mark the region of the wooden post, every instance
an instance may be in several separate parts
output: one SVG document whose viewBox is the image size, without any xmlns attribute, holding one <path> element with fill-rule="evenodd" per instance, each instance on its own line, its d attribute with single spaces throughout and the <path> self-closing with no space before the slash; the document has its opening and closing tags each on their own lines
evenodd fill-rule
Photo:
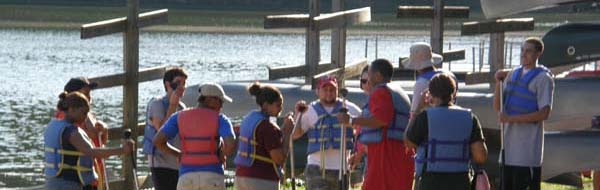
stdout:
<svg viewBox="0 0 600 190">
<path fill-rule="evenodd" d="M 343 71 L 340 73 L 344 73 L 345 66 L 345 62 L 346 38 L 347 37 L 346 32 L 346 26 L 343 26 L 338 28 L 338 27 L 332 29 L 331 38 L 331 62 L 337 68 L 339 68 Z M 337 12 L 344 11 L 344 0 L 332 0 L 332 12 Z M 345 86 L 344 79 L 339 74 L 338 77 L 338 85 L 341 89 Z"/>
<path fill-rule="evenodd" d="M 505 37 L 504 32 L 498 32 L 494 33 L 490 33 L 490 47 L 488 61 L 490 65 L 490 69 L 489 76 L 490 86 L 492 90 L 495 85 L 495 80 L 494 78 L 495 72 L 504 68 L 504 35 Z"/>
<path fill-rule="evenodd" d="M 433 16 L 433 20 L 431 30 L 431 37 L 430 44 L 432 48 L 432 52 L 436 53 L 441 55 L 443 52 L 443 17 L 444 1 L 442 0 L 434 0 L 433 11 L 434 12 Z"/>
<path fill-rule="evenodd" d="M 306 63 L 307 71 L 305 78 L 305 84 L 312 84 L 312 78 L 316 73 L 318 64 L 320 60 L 320 34 L 315 22 L 309 22 L 307 28 L 306 51 L 305 57 Z M 319 0 L 309 0 L 309 20 L 311 21 L 320 14 L 319 13 L 320 7 Z"/>
<path fill-rule="evenodd" d="M 138 73 L 139 67 L 138 63 L 139 59 L 139 41 L 138 16 L 139 4 L 138 0 L 128 0 L 127 29 L 123 35 L 124 39 L 124 57 L 125 79 L 126 81 L 123 90 L 124 99 L 123 104 L 123 129 L 127 128 L 131 130 L 133 137 L 138 137 L 137 127 L 138 112 L 137 110 L 138 102 Z M 130 159 L 136 159 L 136 151 L 132 151 L 131 156 L 124 156 L 123 159 L 122 166 L 126 189 L 134 189 L 135 184 L 133 180 L 137 180 L 137 175 L 132 173 L 134 165 L 132 165 L 135 161 Z"/>
</svg>

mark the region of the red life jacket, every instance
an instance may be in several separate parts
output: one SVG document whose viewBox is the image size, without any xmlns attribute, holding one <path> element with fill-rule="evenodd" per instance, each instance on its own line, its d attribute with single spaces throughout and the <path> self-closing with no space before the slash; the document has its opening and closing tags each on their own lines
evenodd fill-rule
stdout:
<svg viewBox="0 0 600 190">
<path fill-rule="evenodd" d="M 181 158 L 180 163 L 184 165 L 189 165 L 198 166 L 216 164 L 220 163 L 218 156 L 218 144 L 221 140 L 218 136 L 218 119 L 219 113 L 213 110 L 202 108 L 195 108 L 182 111 L 179 112 L 177 120 L 181 142 Z"/>
</svg>

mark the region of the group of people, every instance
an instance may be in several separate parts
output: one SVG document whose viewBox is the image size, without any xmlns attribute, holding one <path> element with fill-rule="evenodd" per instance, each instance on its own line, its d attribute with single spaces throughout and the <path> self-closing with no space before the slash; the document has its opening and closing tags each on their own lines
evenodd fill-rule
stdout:
<svg viewBox="0 0 600 190">
<path fill-rule="evenodd" d="M 264 189 L 279 189 L 283 177 L 282 168 L 289 152 L 289 144 L 305 135 L 308 137 L 307 160 L 305 171 L 306 189 L 310 190 L 347 188 L 349 184 L 338 183 L 339 170 L 354 169 L 362 159 L 366 161 L 362 189 L 369 190 L 392 189 L 469 189 L 471 185 L 469 174 L 472 164 L 483 164 L 487 159 L 487 149 L 481 126 L 476 115 L 470 109 L 457 106 L 458 83 L 454 74 L 437 68 L 441 63 L 441 56 L 432 53 L 429 44 L 419 43 L 412 45 L 410 58 L 402 63 L 403 67 L 417 71 L 417 77 L 411 102 L 403 89 L 390 83 L 394 72 L 392 63 L 384 59 L 373 60 L 360 76 L 360 87 L 368 97 L 367 103 L 361 107 L 339 96 L 338 82 L 332 75 L 317 79 L 316 99 L 308 104 L 303 100 L 296 102 L 294 113 L 285 115 L 281 127 L 269 118 L 281 116 L 284 95 L 275 87 L 255 82 L 248 87 L 247 92 L 255 98 L 257 108 L 244 115 L 237 137 L 229 118 L 221 110 L 223 104 L 234 102 L 217 83 L 204 83 L 199 87 L 198 107 L 188 108 L 180 101 L 185 89 L 187 74 L 181 67 L 167 70 L 163 78 L 164 96 L 154 98 L 148 103 L 142 151 L 147 157 L 155 189 L 225 189 L 224 176 L 225 159 L 235 155 L 235 188 L 241 190 Z M 521 46 L 521 66 L 509 71 L 497 71 L 493 106 L 498 113 L 498 121 L 504 123 L 504 189 L 540 189 L 544 122 L 551 110 L 554 84 L 551 72 L 536 63 L 543 50 L 543 43 L 538 38 L 528 38 Z M 102 141 L 107 128 L 100 122 L 95 121 L 89 111 L 89 90 L 96 86 L 83 78 L 75 78 L 84 90 L 69 92 L 66 86 L 57 107 L 62 117 L 51 120 L 44 135 L 46 150 L 46 188 L 51 189 L 65 189 L 67 184 L 72 189 L 100 187 L 93 159 L 132 152 L 132 141 L 123 141 L 121 148 L 101 148 L 92 142 L 95 137 Z M 342 159 L 348 159 L 348 165 L 339 164 Z M 500 90 L 500 83 L 507 87 Z"/>
</svg>

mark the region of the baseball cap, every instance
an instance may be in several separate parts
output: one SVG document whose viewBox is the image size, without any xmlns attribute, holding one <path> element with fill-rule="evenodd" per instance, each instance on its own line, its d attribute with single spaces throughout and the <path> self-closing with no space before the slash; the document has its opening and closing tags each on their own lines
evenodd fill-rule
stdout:
<svg viewBox="0 0 600 190">
<path fill-rule="evenodd" d="M 338 86 L 337 81 L 335 77 L 336 76 L 327 75 L 319 78 L 318 84 L 318 88 L 322 88 L 326 86 L 327 85 L 332 85 L 332 86 L 337 88 Z"/>
<path fill-rule="evenodd" d="M 211 82 L 207 83 L 205 83 L 200 86 L 199 91 L 200 95 L 203 96 L 208 96 L 217 97 L 221 99 L 221 100 L 225 102 L 225 101 L 230 103 L 234 101 L 230 98 L 230 97 L 226 95 L 221 85 Z"/>
<path fill-rule="evenodd" d="M 77 77 L 75 78 L 71 78 L 67 83 L 64 88 L 64 91 L 70 92 L 77 91 L 85 87 L 89 87 L 90 89 L 94 89 L 99 85 L 95 82 L 91 82 L 85 77 Z"/>
</svg>

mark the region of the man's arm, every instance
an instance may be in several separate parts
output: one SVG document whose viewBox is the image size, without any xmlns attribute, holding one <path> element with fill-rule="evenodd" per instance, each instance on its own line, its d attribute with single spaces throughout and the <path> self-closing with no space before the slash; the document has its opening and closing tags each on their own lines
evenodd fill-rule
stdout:
<svg viewBox="0 0 600 190">
<path fill-rule="evenodd" d="M 171 146 L 169 146 L 167 145 L 167 141 L 168 139 L 166 135 L 161 132 L 163 131 L 159 131 L 155 136 L 153 139 L 153 144 L 162 152 L 173 156 L 177 158 L 180 158 L 181 155 L 180 150 L 177 149 Z"/>
<path fill-rule="evenodd" d="M 550 106 L 546 106 L 540 110 L 530 113 L 526 114 L 516 115 L 510 116 L 504 113 L 499 113 L 500 122 L 521 123 L 530 123 L 543 121 L 547 119 L 551 111 Z"/>
</svg>

